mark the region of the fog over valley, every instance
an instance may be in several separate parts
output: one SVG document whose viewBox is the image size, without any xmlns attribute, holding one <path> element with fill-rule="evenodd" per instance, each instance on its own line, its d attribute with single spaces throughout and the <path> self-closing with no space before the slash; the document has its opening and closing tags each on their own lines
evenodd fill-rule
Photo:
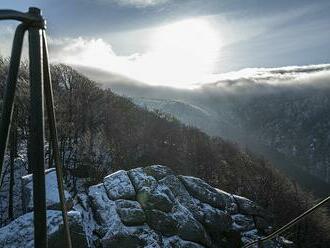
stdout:
<svg viewBox="0 0 330 248">
<path fill-rule="evenodd" d="M 270 160 L 281 169 L 307 188 L 321 195 L 329 194 L 330 166 L 328 152 L 330 148 L 329 119 L 330 107 L 329 103 L 330 93 L 330 64 L 321 64 L 319 65 L 294 66 L 275 68 L 250 68 L 218 75 L 214 75 L 214 82 L 202 83 L 191 89 L 179 89 L 162 86 L 152 86 L 117 75 L 85 67 L 77 67 L 78 70 L 100 83 L 105 88 L 109 88 L 119 94 L 129 97 L 141 107 L 170 114 L 187 124 L 201 129 L 211 135 L 219 136 L 238 143 L 245 149 L 246 148 Z"/>
</svg>

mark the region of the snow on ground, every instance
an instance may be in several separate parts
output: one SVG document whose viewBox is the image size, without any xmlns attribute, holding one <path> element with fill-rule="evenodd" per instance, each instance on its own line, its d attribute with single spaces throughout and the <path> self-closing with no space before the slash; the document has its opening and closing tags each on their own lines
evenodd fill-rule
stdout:
<svg viewBox="0 0 330 248">
<path fill-rule="evenodd" d="M 55 168 L 52 168 L 45 170 L 45 174 L 46 194 L 46 206 L 51 207 L 59 204 L 60 200 L 59 201 L 59 196 L 57 184 L 57 179 L 56 172 Z M 23 176 L 22 179 L 23 186 L 25 194 L 23 195 L 28 196 L 28 199 L 25 199 L 25 204 L 24 208 L 29 211 L 33 209 L 33 187 L 32 174 L 28 174 L 30 175 Z M 65 190 L 64 193 L 65 193 L 65 197 L 67 200 L 71 198 L 70 194 Z"/>
<path fill-rule="evenodd" d="M 26 214 L 19 217 L 6 226 L 0 228 L 0 247 L 13 248 L 21 247 L 28 248 L 33 248 L 34 246 L 33 212 L 31 212 Z M 47 232 L 48 236 L 54 233 L 59 230 L 59 226 L 63 223 L 62 219 L 62 215 L 61 211 L 49 210 L 47 212 Z M 80 213 L 77 211 L 69 211 L 68 214 L 69 218 L 72 218 L 79 222 L 80 217 Z"/>
</svg>

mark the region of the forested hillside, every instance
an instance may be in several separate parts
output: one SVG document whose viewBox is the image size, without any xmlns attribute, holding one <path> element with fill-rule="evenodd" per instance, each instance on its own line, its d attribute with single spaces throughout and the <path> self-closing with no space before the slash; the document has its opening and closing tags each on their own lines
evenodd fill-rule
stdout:
<svg viewBox="0 0 330 248">
<path fill-rule="evenodd" d="M 323 194 L 328 194 L 330 190 L 329 182 L 330 178 L 330 160 L 329 156 L 330 144 L 329 128 L 330 98 L 329 65 L 317 65 L 288 68 L 250 69 L 252 75 L 243 76 L 232 80 L 226 78 L 214 83 L 206 83 L 194 90 L 180 89 L 173 89 L 161 87 L 152 87 L 134 82 L 128 83 L 126 79 L 121 80 L 126 84 L 117 83 L 109 80 L 108 86 L 116 92 L 132 98 L 139 105 L 173 115 L 185 123 L 198 127 L 210 135 L 220 136 L 247 147 L 256 153 L 261 154 L 302 183 L 306 183 L 313 190 L 318 191 L 322 187 L 326 188 Z M 104 79 L 104 85 L 108 84 Z"/>
<path fill-rule="evenodd" d="M 160 113 L 150 112 L 132 103 L 129 99 L 116 95 L 110 90 L 102 90 L 96 83 L 81 75 L 70 67 L 63 65 L 53 65 L 52 72 L 61 155 L 65 168 L 66 180 L 73 193 L 77 193 L 86 186 L 99 182 L 107 173 L 120 169 L 126 169 L 153 164 L 165 164 L 179 174 L 198 176 L 214 186 L 233 193 L 245 196 L 255 201 L 274 214 L 274 227 L 278 227 L 299 214 L 316 202 L 312 195 L 307 194 L 272 167 L 268 162 L 238 148 L 237 146 L 218 137 L 212 138 L 196 128 L 186 126 L 174 118 Z M 286 234 L 287 237 L 296 242 L 298 247 L 327 247 L 330 241 L 330 229 L 329 218 L 324 211 L 319 211 Z M 28 77 L 26 66 L 22 66 L 19 81 L 19 91 L 15 102 L 14 121 L 15 125 L 10 142 L 10 153 L 15 157 L 17 144 L 24 143 L 28 135 L 29 104 L 28 99 Z M 0 63 L 1 96 L 2 95 L 7 63 L 3 58 Z M 47 157 L 52 160 L 51 152 L 47 151 Z"/>
</svg>

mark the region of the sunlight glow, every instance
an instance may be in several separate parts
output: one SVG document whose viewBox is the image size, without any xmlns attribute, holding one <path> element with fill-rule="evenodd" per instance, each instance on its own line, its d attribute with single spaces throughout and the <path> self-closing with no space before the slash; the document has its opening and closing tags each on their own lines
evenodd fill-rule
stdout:
<svg viewBox="0 0 330 248">
<path fill-rule="evenodd" d="M 150 64 L 151 72 L 149 76 L 154 78 L 156 81 L 160 80 L 165 84 L 180 86 L 194 83 L 203 80 L 205 76 L 211 74 L 220 45 L 220 41 L 217 33 L 206 20 L 200 19 L 189 19 L 164 26 L 156 30 L 150 41 L 151 45 L 151 51 L 149 56 L 153 58 L 149 60 L 154 64 Z M 156 80 L 160 75 L 161 79 Z"/>
<path fill-rule="evenodd" d="M 55 40 L 51 41 L 53 49 L 57 48 L 60 52 L 54 53 L 60 55 L 54 61 L 93 67 L 119 74 L 153 85 L 161 85 L 177 87 L 188 87 L 203 81 L 213 72 L 215 61 L 217 57 L 219 48 L 221 44 L 218 33 L 211 26 L 209 22 L 203 19 L 189 19 L 148 30 L 146 37 L 135 37 L 141 39 L 145 38 L 149 48 L 142 54 L 138 53 L 125 56 L 117 55 L 110 44 L 101 39 L 93 39 L 87 40 L 80 37 L 73 40 Z"/>
</svg>

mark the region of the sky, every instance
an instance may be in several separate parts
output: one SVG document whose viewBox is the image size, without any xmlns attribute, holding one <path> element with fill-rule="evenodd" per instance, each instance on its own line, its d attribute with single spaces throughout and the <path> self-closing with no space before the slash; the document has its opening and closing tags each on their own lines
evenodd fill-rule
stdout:
<svg viewBox="0 0 330 248">
<path fill-rule="evenodd" d="M 55 0 L 24 1 L 20 0 L 1 0 L 1 8 L 25 11 L 31 6 L 36 6 L 42 9 L 47 22 L 51 62 L 99 69 L 110 73 L 122 75 L 152 85 L 163 85 L 177 87 L 187 87 L 216 79 L 225 73 L 233 71 L 241 71 L 247 68 L 265 68 L 325 64 L 330 63 L 330 1 L 288 0 L 269 1 L 265 0 Z M 16 26 L 16 22 L 0 22 L 0 55 L 9 56 L 12 36 Z"/>
</svg>

